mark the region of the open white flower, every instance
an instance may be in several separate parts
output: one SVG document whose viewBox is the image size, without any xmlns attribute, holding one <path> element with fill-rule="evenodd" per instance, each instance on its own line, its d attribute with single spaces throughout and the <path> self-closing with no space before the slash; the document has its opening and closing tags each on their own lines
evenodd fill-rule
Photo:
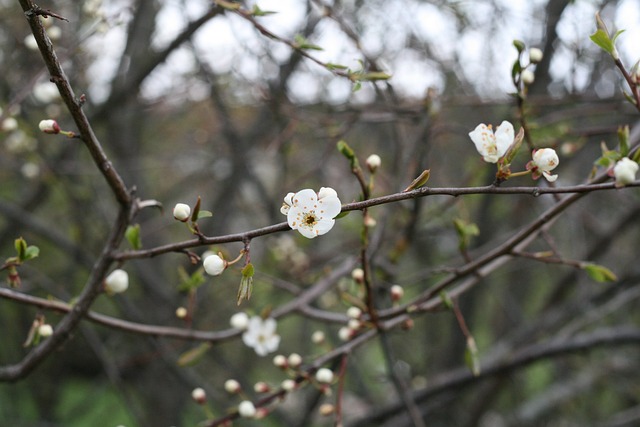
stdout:
<svg viewBox="0 0 640 427">
<path fill-rule="evenodd" d="M 550 182 L 556 181 L 559 175 L 551 175 L 549 172 L 557 167 L 559 163 L 559 159 L 555 150 L 550 148 L 544 148 L 533 151 L 533 160 L 527 166 L 527 168 L 532 170 L 532 175 L 534 179 L 538 179 L 541 174 Z"/>
<path fill-rule="evenodd" d="M 469 135 L 475 145 L 478 152 L 483 156 L 483 160 L 489 163 L 497 163 L 500 158 L 504 155 L 513 142 L 515 137 L 513 125 L 507 121 L 503 121 L 496 129 L 494 134 L 491 125 L 479 124 Z"/>
<path fill-rule="evenodd" d="M 242 337 L 244 343 L 255 350 L 258 355 L 264 356 L 277 350 L 280 342 L 280 336 L 276 334 L 277 322 L 272 318 L 263 319 L 259 316 L 253 316 L 250 320 L 247 328 Z"/>
<path fill-rule="evenodd" d="M 287 215 L 288 224 L 292 229 L 297 230 L 304 236 L 308 238 L 313 238 L 326 233 L 332 228 L 335 223 L 334 218 L 341 212 L 341 203 L 334 189 L 327 187 L 322 187 L 318 193 L 310 189 L 304 189 L 294 194 L 290 193 L 284 198 L 285 203 L 281 209 L 282 213 Z"/>
<path fill-rule="evenodd" d="M 636 175 L 639 169 L 639 165 L 634 161 L 628 158 L 629 157 L 624 157 L 617 162 L 613 169 L 613 172 L 617 186 L 623 186 L 635 181 Z"/>
</svg>

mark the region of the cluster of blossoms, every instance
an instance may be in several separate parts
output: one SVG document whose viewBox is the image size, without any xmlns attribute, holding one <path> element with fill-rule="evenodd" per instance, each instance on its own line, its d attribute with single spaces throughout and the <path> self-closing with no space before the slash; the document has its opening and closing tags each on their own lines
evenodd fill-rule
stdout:
<svg viewBox="0 0 640 427">
<path fill-rule="evenodd" d="M 275 319 L 269 317 L 265 319 L 259 316 L 254 316 L 250 317 L 246 314 L 242 312 L 236 314 L 231 317 L 230 322 L 231 326 L 244 331 L 242 338 L 243 342 L 249 347 L 253 348 L 259 356 L 264 356 L 277 350 L 281 337 L 276 333 L 277 323 Z"/>
<path fill-rule="evenodd" d="M 308 238 L 313 238 L 326 233 L 331 230 L 335 223 L 335 217 L 341 212 L 341 203 L 334 189 L 327 187 L 321 187 L 318 193 L 310 189 L 304 189 L 295 193 L 288 193 L 281 208 L 281 213 L 287 216 L 287 220 L 289 225 L 292 229 L 297 230 L 304 236 Z"/>
<path fill-rule="evenodd" d="M 491 125 L 479 124 L 469 135 L 479 154 L 483 156 L 483 160 L 489 163 L 498 163 L 507 153 L 509 149 L 514 143 L 515 135 L 513 125 L 507 121 L 503 121 L 494 132 Z M 537 179 L 542 175 L 550 182 L 557 181 L 558 175 L 552 175 L 549 173 L 559 165 L 559 159 L 554 149 L 548 148 L 534 150 L 532 154 L 532 159 L 526 166 L 527 170 L 531 172 L 533 179 Z"/>
</svg>

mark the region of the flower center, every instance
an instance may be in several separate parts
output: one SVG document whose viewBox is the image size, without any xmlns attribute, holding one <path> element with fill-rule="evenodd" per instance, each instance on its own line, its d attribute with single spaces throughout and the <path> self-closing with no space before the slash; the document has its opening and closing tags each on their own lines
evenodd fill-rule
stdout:
<svg viewBox="0 0 640 427">
<path fill-rule="evenodd" d="M 316 225 L 318 221 L 318 219 L 316 216 L 314 211 L 312 211 L 304 214 L 302 222 L 303 225 L 308 227 L 312 227 Z"/>
</svg>

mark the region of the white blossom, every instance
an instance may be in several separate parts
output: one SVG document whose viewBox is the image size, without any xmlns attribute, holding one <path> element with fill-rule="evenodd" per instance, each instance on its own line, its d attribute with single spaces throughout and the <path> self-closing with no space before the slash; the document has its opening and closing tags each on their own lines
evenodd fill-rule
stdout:
<svg viewBox="0 0 640 427">
<path fill-rule="evenodd" d="M 340 213 L 341 209 L 341 203 L 337 195 L 336 191 L 328 187 L 322 187 L 318 193 L 310 189 L 304 189 L 294 194 L 290 193 L 284 198 L 285 203 L 281 209 L 282 213 L 287 215 L 288 224 L 292 229 L 297 230 L 304 236 L 308 238 L 313 238 L 326 233 L 332 228 L 335 223 L 334 217 Z"/>
<path fill-rule="evenodd" d="M 240 384 L 237 380 L 233 379 L 230 379 L 225 381 L 224 386 L 225 390 L 230 394 L 235 394 L 239 392 L 241 388 Z"/>
<path fill-rule="evenodd" d="M 528 69 L 524 69 L 526 70 L 523 70 L 520 76 L 522 81 L 525 85 L 530 85 L 534 83 L 535 77 L 534 73 L 530 70 Z"/>
<path fill-rule="evenodd" d="M 632 160 L 627 157 L 624 157 L 616 163 L 613 169 L 613 172 L 617 186 L 623 186 L 635 181 L 636 175 L 638 171 L 639 167 L 638 163 Z"/>
<path fill-rule="evenodd" d="M 368 168 L 371 173 L 375 173 L 377 170 L 381 165 L 381 160 L 380 156 L 376 154 L 371 154 L 366 160 L 366 164 Z"/>
<path fill-rule="evenodd" d="M 207 274 L 214 276 L 220 275 L 227 267 L 228 263 L 218 255 L 210 255 L 205 258 L 203 262 L 203 266 Z"/>
<path fill-rule="evenodd" d="M 204 389 L 199 387 L 197 388 L 196 388 L 192 391 L 191 396 L 194 401 L 199 404 L 204 404 L 206 400 L 206 393 Z"/>
<path fill-rule="evenodd" d="M 559 175 L 551 175 L 549 172 L 556 168 L 559 163 L 559 159 L 555 150 L 550 148 L 543 148 L 543 149 L 534 150 L 532 162 L 528 167 L 532 170 L 534 180 L 540 177 L 540 173 L 550 182 L 556 181 Z"/>
<path fill-rule="evenodd" d="M 104 282 L 105 289 L 108 293 L 112 294 L 121 293 L 128 289 L 129 282 L 128 273 L 121 269 L 116 269 L 109 274 L 106 278 Z"/>
<path fill-rule="evenodd" d="M 277 324 L 274 318 L 263 319 L 259 316 L 254 316 L 249 319 L 249 323 L 247 329 L 243 334 L 242 338 L 245 345 L 253 348 L 258 355 L 264 356 L 277 350 L 280 342 L 280 336 L 276 332 Z"/>
<path fill-rule="evenodd" d="M 503 156 L 514 141 L 514 129 L 512 124 L 507 121 L 503 121 L 496 129 L 494 134 L 491 125 L 479 124 L 469 135 L 476 147 L 479 154 L 483 156 L 483 160 L 490 163 L 497 163 L 499 159 Z"/>
</svg>

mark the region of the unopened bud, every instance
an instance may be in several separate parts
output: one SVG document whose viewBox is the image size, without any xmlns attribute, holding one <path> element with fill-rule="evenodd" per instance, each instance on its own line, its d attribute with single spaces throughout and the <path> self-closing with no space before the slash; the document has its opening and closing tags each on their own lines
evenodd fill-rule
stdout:
<svg viewBox="0 0 640 427">
<path fill-rule="evenodd" d="M 214 276 L 220 275 L 226 268 L 228 264 L 226 260 L 222 259 L 219 255 L 211 255 L 206 257 L 203 262 L 203 266 L 207 274 Z"/>
<path fill-rule="evenodd" d="M 273 364 L 277 367 L 282 368 L 286 368 L 287 366 L 287 360 L 285 356 L 281 355 L 276 355 L 273 359 Z"/>
<path fill-rule="evenodd" d="M 351 272 L 352 279 L 358 283 L 362 283 L 364 279 L 364 270 L 360 268 L 356 268 Z"/>
<path fill-rule="evenodd" d="M 233 379 L 228 379 L 230 380 L 225 381 L 224 386 L 225 390 L 230 394 L 236 394 L 241 390 L 241 386 L 239 382 L 238 381 Z"/>
<path fill-rule="evenodd" d="M 241 417 L 246 418 L 251 418 L 255 417 L 256 413 L 257 412 L 255 407 L 251 401 L 245 400 L 240 403 L 238 407 L 238 412 Z"/>
<path fill-rule="evenodd" d="M 534 73 L 530 70 L 526 69 L 524 70 L 523 70 L 521 74 L 521 78 L 522 82 L 526 85 L 530 85 L 534 82 L 535 78 Z"/>
<path fill-rule="evenodd" d="M 295 353 L 292 353 L 288 358 L 287 362 L 290 367 L 295 368 L 299 367 L 302 363 L 302 358 L 299 354 Z"/>
<path fill-rule="evenodd" d="M 529 58 L 530 62 L 535 64 L 540 62 L 543 58 L 543 53 L 541 49 L 537 48 L 534 47 L 529 50 Z"/>
<path fill-rule="evenodd" d="M 272 389 L 271 388 L 266 382 L 260 381 L 261 382 L 257 382 L 254 386 L 254 391 L 257 393 L 266 393 L 270 391 Z"/>
<path fill-rule="evenodd" d="M 49 324 L 43 324 L 38 327 L 38 333 L 41 337 L 45 338 L 51 336 L 53 333 L 53 329 L 51 325 Z"/>
<path fill-rule="evenodd" d="M 60 128 L 56 121 L 51 119 L 49 120 L 44 120 L 40 121 L 39 126 L 40 130 L 45 133 L 50 134 L 56 134 L 60 133 Z"/>
<path fill-rule="evenodd" d="M 206 393 L 204 389 L 200 388 L 196 388 L 192 391 L 191 396 L 194 401 L 199 404 L 204 404 L 206 401 Z"/>
<path fill-rule="evenodd" d="M 381 165 L 381 160 L 380 156 L 376 154 L 371 154 L 366 160 L 366 164 L 369 170 L 373 175 Z"/>
<path fill-rule="evenodd" d="M 332 382 L 334 377 L 333 373 L 330 369 L 326 368 L 320 368 L 316 373 L 315 377 L 316 379 L 319 383 L 328 384 Z"/>
<path fill-rule="evenodd" d="M 390 289 L 390 294 L 392 302 L 396 302 L 400 300 L 404 295 L 404 290 L 402 286 L 398 285 L 392 285 Z"/>
<path fill-rule="evenodd" d="M 351 306 L 347 311 L 347 316 L 352 319 L 356 319 L 360 318 L 362 314 L 362 310 L 359 308 L 355 306 Z"/>
<path fill-rule="evenodd" d="M 319 411 L 320 415 L 324 416 L 328 416 L 334 413 L 335 409 L 334 405 L 328 403 L 324 403 L 326 404 L 322 404 L 319 408 Z"/>
<path fill-rule="evenodd" d="M 189 205 L 182 203 L 177 203 L 174 208 L 173 211 L 173 215 L 175 219 L 182 222 L 186 222 L 189 218 L 191 213 L 191 209 Z"/>
<path fill-rule="evenodd" d="M 127 290 L 129 283 L 128 275 L 125 270 L 120 269 L 116 269 L 109 274 L 106 278 L 104 282 L 104 287 L 108 294 L 114 294 L 121 293 Z"/>
<path fill-rule="evenodd" d="M 292 379 L 286 379 L 282 381 L 281 386 L 283 390 L 287 391 L 291 391 L 295 389 L 297 385 L 297 383 Z"/>
<path fill-rule="evenodd" d="M 180 319 L 184 319 L 187 317 L 188 313 L 187 309 L 184 307 L 178 307 L 175 312 L 176 317 Z"/>
<path fill-rule="evenodd" d="M 316 331 L 312 334 L 311 339 L 314 344 L 320 344 L 324 342 L 325 340 L 325 333 L 322 331 Z"/>
</svg>

